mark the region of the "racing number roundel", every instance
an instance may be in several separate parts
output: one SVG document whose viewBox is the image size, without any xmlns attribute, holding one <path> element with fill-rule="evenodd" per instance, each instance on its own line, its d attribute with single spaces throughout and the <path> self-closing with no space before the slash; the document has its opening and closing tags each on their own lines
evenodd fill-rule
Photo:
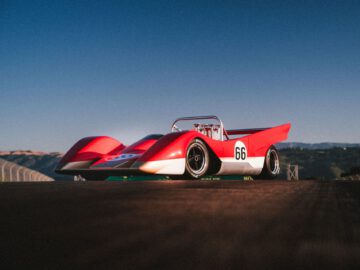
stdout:
<svg viewBox="0 0 360 270">
<path fill-rule="evenodd" d="M 235 160 L 240 160 L 238 161 L 245 160 L 246 160 L 247 156 L 247 150 L 245 145 L 242 141 L 238 141 L 235 143 L 234 152 L 234 156 Z"/>
</svg>

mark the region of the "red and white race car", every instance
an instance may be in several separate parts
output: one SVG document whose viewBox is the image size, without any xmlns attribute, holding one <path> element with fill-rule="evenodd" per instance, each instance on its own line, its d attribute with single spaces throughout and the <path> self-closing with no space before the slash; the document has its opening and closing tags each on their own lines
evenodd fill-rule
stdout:
<svg viewBox="0 0 360 270">
<path fill-rule="evenodd" d="M 61 174 L 78 175 L 88 180 L 103 180 L 110 176 L 146 174 L 152 174 L 167 175 L 171 178 L 200 178 L 206 175 L 246 175 L 269 179 L 275 178 L 280 173 L 280 161 L 278 152 L 273 145 L 286 139 L 291 126 L 290 123 L 270 128 L 242 129 L 225 130 L 222 122 L 217 116 L 198 116 L 196 117 L 184 117 L 176 119 L 172 125 L 171 132 L 165 135 L 152 134 L 128 146 L 108 136 L 86 137 L 77 142 L 63 157 L 56 168 L 56 172 Z M 178 127 L 179 123 L 186 124 L 192 124 L 187 130 L 183 130 Z"/>
</svg>

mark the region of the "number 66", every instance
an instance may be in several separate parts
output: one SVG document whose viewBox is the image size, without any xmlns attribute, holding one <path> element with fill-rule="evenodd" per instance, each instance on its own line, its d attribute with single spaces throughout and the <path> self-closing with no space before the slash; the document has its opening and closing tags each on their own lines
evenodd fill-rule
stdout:
<svg viewBox="0 0 360 270">
<path fill-rule="evenodd" d="M 245 160 L 246 158 L 246 151 L 245 147 L 235 147 L 235 159 L 238 160 Z"/>
</svg>

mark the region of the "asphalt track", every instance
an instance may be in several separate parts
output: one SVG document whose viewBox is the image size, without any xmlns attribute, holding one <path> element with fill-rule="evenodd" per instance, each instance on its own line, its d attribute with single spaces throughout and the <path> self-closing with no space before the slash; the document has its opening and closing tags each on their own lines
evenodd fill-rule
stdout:
<svg viewBox="0 0 360 270">
<path fill-rule="evenodd" d="M 360 182 L 327 182 L 303 181 L 297 182 L 271 181 L 152 181 L 148 182 L 98 182 L 14 183 L 0 184 L 0 269 L 210 269 L 360 269 Z"/>
</svg>

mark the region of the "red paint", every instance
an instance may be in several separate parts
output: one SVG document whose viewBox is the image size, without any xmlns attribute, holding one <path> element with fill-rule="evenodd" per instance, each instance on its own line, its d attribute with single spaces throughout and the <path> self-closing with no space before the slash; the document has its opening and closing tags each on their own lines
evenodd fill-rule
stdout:
<svg viewBox="0 0 360 270">
<path fill-rule="evenodd" d="M 80 161 L 95 160 L 101 158 L 105 155 L 118 153 L 126 147 L 120 142 L 110 137 L 104 136 L 99 136 L 97 137 L 88 137 L 84 138 L 79 141 L 67 152 L 65 156 L 61 159 L 60 164 L 64 164 L 68 162 L 75 162 Z"/>
<path fill-rule="evenodd" d="M 124 149 L 123 153 L 142 153 L 147 150 L 154 144 L 158 141 L 155 139 L 143 139 L 129 146 Z"/>
</svg>

